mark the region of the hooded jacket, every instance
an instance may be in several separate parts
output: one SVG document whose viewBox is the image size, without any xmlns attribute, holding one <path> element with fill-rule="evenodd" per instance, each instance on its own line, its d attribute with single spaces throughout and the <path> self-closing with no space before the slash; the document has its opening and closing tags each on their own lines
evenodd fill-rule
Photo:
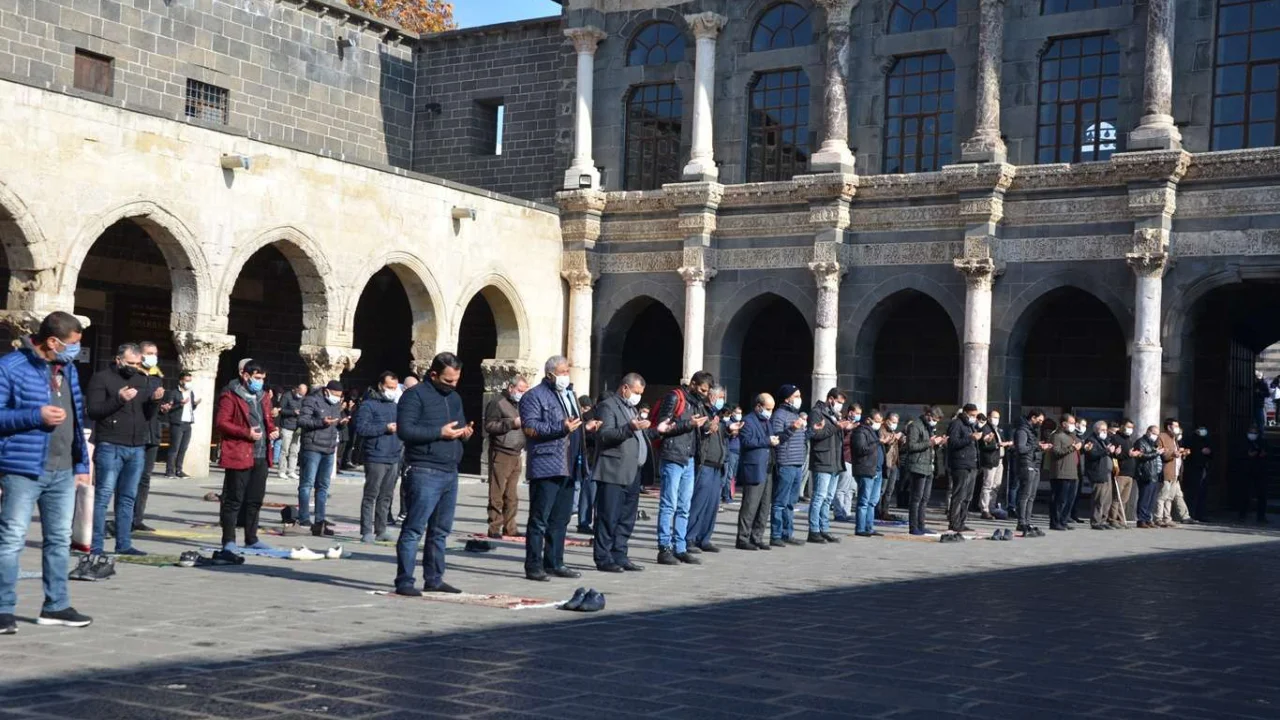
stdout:
<svg viewBox="0 0 1280 720">
<path fill-rule="evenodd" d="M 84 398 L 81 393 L 78 373 L 74 363 L 57 367 L 37 354 L 29 338 L 24 337 L 18 350 L 0 358 L 0 473 L 37 478 L 45 472 L 46 456 L 52 429 L 45 427 L 41 418 L 41 408 L 51 403 L 50 371 L 55 366 L 62 375 L 63 387 L 70 387 L 73 411 L 65 422 L 75 422 L 72 455 L 75 474 L 89 474 L 89 454 L 83 431 L 86 426 Z"/>
</svg>

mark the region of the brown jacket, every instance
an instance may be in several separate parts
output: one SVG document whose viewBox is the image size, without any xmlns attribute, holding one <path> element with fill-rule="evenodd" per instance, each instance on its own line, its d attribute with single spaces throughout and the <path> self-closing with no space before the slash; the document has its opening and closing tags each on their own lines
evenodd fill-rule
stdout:
<svg viewBox="0 0 1280 720">
<path fill-rule="evenodd" d="M 515 421 L 520 417 L 518 408 L 504 392 L 500 396 L 489 403 L 484 416 L 484 428 L 489 437 L 490 451 L 517 456 L 524 450 L 526 440 L 522 430 L 516 428 Z"/>
<path fill-rule="evenodd" d="M 1180 464 L 1177 460 L 1179 456 L 1180 448 L 1178 441 L 1171 434 L 1161 431 L 1158 440 L 1158 448 L 1163 464 L 1162 479 L 1167 482 L 1178 480 L 1178 472 Z"/>
<path fill-rule="evenodd" d="M 880 442 L 884 446 L 885 454 L 885 469 L 898 467 L 900 454 L 900 447 L 901 443 L 893 440 L 897 432 L 889 431 L 887 425 L 883 425 L 879 433 Z"/>
<path fill-rule="evenodd" d="M 1050 452 L 1052 458 L 1051 463 L 1052 474 L 1050 479 L 1063 480 L 1079 480 L 1079 451 L 1075 449 L 1074 444 L 1079 441 L 1076 436 L 1060 430 L 1053 434 L 1052 439 L 1053 448 Z"/>
</svg>

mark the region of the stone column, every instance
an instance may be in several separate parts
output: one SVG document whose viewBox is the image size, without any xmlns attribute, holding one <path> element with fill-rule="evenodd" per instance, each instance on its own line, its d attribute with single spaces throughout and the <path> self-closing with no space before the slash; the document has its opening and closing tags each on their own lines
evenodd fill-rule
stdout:
<svg viewBox="0 0 1280 720">
<path fill-rule="evenodd" d="M 717 36 L 727 21 L 724 16 L 709 12 L 685 16 L 696 38 L 695 89 L 691 157 L 683 172 L 683 180 L 696 182 L 713 181 L 719 177 L 714 155 L 713 130 Z"/>
<path fill-rule="evenodd" d="M 678 269 L 686 284 L 685 302 L 684 351 L 682 382 L 687 382 L 693 374 L 703 369 L 704 357 L 706 310 L 706 283 L 715 276 L 716 270 L 706 267 L 683 267 Z"/>
<path fill-rule="evenodd" d="M 1162 374 L 1161 317 L 1163 279 L 1167 265 L 1168 255 L 1163 252 L 1139 252 L 1130 254 L 1126 257 L 1136 276 L 1134 341 L 1131 360 L 1130 405 L 1136 424 L 1140 431 L 1151 425 L 1160 425 Z"/>
<path fill-rule="evenodd" d="M 1172 116 L 1173 59 L 1175 0 L 1150 0 L 1147 5 L 1147 31 L 1144 78 L 1144 113 L 1139 126 L 1129 135 L 1128 150 L 1181 150 L 1181 136 Z"/>
<path fill-rule="evenodd" d="M 348 347 L 320 346 L 304 346 L 298 351 L 308 368 L 310 385 L 314 387 L 323 385 L 332 380 L 340 379 L 341 374 L 354 368 L 361 355 L 361 350 Z"/>
<path fill-rule="evenodd" d="M 215 385 L 220 355 L 235 346 L 235 336 L 214 332 L 174 332 L 174 342 L 181 368 L 192 373 L 193 392 L 199 403 L 195 409 L 188 452 L 184 460 L 184 471 L 195 478 L 203 478 L 209 475 L 214 411 L 219 389 Z"/>
<path fill-rule="evenodd" d="M 575 131 L 575 152 L 572 164 L 565 175 L 564 188 L 570 190 L 599 187 L 600 177 L 593 160 L 592 119 L 594 75 L 594 56 L 599 43 L 608 36 L 601 29 L 589 27 L 565 29 L 565 35 L 571 39 L 577 52 Z"/>
<path fill-rule="evenodd" d="M 814 399 L 824 398 L 827 391 L 838 385 L 837 353 L 839 291 L 844 269 L 839 262 L 813 262 L 808 265 L 814 274 L 818 292 L 816 305 L 814 343 L 814 364 L 811 393 L 807 397 Z"/>
<path fill-rule="evenodd" d="M 1003 35 L 1005 0 L 980 0 L 980 17 L 978 46 L 976 116 L 974 135 L 961 144 L 961 162 L 970 163 L 994 162 L 1003 164 L 1007 158 L 1006 146 L 1001 137 L 1000 121 L 1001 101 L 1000 83 L 1003 54 Z"/>
<path fill-rule="evenodd" d="M 568 354 L 572 382 L 582 395 L 589 393 L 591 378 L 591 344 L 593 301 L 593 285 L 596 277 L 588 270 L 566 270 L 561 273 L 570 286 L 568 329 Z"/>
<path fill-rule="evenodd" d="M 811 167 L 814 172 L 854 173 L 855 160 L 848 144 L 848 106 L 847 93 L 848 73 L 851 39 L 850 23 L 852 10 L 857 0 L 818 0 L 818 4 L 825 8 L 827 15 L 827 41 L 825 63 L 825 114 L 824 123 L 825 133 L 823 143 L 811 160 Z"/>
<path fill-rule="evenodd" d="M 966 278 L 966 293 L 964 330 L 962 403 L 972 403 L 984 411 L 988 409 L 987 405 L 992 314 L 992 290 L 998 267 L 994 260 L 987 258 L 976 259 L 962 258 L 954 261 L 955 266 Z"/>
</svg>

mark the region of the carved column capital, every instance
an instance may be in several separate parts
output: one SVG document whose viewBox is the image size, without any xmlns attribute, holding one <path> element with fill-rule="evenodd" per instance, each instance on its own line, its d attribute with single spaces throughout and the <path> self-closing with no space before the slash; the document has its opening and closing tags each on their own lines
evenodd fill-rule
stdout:
<svg viewBox="0 0 1280 720">
<path fill-rule="evenodd" d="M 580 54 L 594 55 L 599 44 L 607 37 L 607 33 L 598 28 L 590 26 L 575 28 L 564 29 L 564 35 L 572 41 L 576 51 Z"/>
<path fill-rule="evenodd" d="M 830 290 L 838 289 L 842 278 L 847 270 L 841 263 L 829 261 L 818 261 L 807 264 L 809 268 L 815 277 L 815 281 L 819 289 Z"/>
<path fill-rule="evenodd" d="M 181 368 L 196 375 L 202 374 L 207 375 L 216 374 L 221 354 L 235 346 L 236 337 L 228 334 L 213 332 L 183 332 L 172 333 Z"/>
<path fill-rule="evenodd" d="M 696 39 L 716 39 L 728 20 L 725 16 L 712 12 L 701 13 L 685 15 L 685 19 Z"/>
<path fill-rule="evenodd" d="M 993 286 L 995 278 L 1003 272 L 1003 265 L 990 258 L 958 258 L 953 261 L 954 267 L 964 276 L 967 285 L 973 289 L 990 290 Z"/>
<path fill-rule="evenodd" d="M 361 350 L 354 348 L 344 347 L 303 345 L 298 351 L 307 366 L 312 384 L 322 384 L 330 380 L 339 378 L 341 374 L 354 368 L 361 356 Z"/>
<path fill-rule="evenodd" d="M 677 271 L 680 274 L 687 286 L 696 285 L 704 285 L 716 276 L 717 271 L 713 268 L 703 266 L 679 267 Z"/>
<path fill-rule="evenodd" d="M 577 291 L 584 290 L 591 290 L 599 275 L 587 269 L 567 269 L 561 271 L 561 276 L 569 283 L 571 290 Z"/>
<path fill-rule="evenodd" d="M 515 378 L 521 377 L 531 384 L 535 384 L 541 374 L 540 370 L 532 366 L 522 365 L 518 360 L 500 359 L 488 359 L 481 362 L 481 369 L 486 393 L 499 393 L 505 390 Z"/>
<path fill-rule="evenodd" d="M 839 25 L 848 26 L 851 22 L 851 15 L 853 10 L 859 4 L 859 0 L 815 0 L 815 4 L 823 8 L 827 15 L 827 20 L 828 26 L 835 25 Z"/>
<path fill-rule="evenodd" d="M 1171 264 L 1171 256 L 1166 252 L 1135 252 L 1126 254 L 1126 260 L 1138 278 L 1162 278 Z"/>
</svg>

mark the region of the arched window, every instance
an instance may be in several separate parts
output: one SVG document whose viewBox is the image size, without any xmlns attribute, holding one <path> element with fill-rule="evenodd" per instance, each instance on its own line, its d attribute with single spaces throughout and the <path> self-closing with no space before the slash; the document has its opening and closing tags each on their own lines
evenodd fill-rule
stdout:
<svg viewBox="0 0 1280 720">
<path fill-rule="evenodd" d="M 627 101 L 625 163 L 625 190 L 647 190 L 660 188 L 663 184 L 678 181 L 681 176 L 680 157 L 683 104 L 681 90 L 673 83 L 640 86 L 632 89 Z"/>
<path fill-rule="evenodd" d="M 753 31 L 751 48 L 753 52 L 811 45 L 814 41 L 812 26 L 809 11 L 792 2 L 784 2 L 769 8 L 760 18 Z"/>
<path fill-rule="evenodd" d="M 953 122 L 955 66 L 946 52 L 898 58 L 887 77 L 885 139 L 883 167 L 885 173 L 903 173 L 935 171 L 951 162 L 953 149 Z"/>
<path fill-rule="evenodd" d="M 1037 161 L 1041 163 L 1098 161 L 1108 159 L 1117 149 L 1118 104 L 1120 77 L 1120 59 L 1118 44 L 1107 34 L 1054 40 L 1043 55 L 1040 66 L 1040 91 L 1037 145 Z"/>
<path fill-rule="evenodd" d="M 956 0 L 897 0 L 890 11 L 888 29 L 889 34 L 901 33 L 956 26 Z"/>
<path fill-rule="evenodd" d="M 647 66 L 677 63 L 684 60 L 685 52 L 685 37 L 674 24 L 667 22 L 654 22 L 645 26 L 633 37 L 628 54 L 627 64 L 631 66 Z"/>
<path fill-rule="evenodd" d="M 1214 95 L 1211 150 L 1223 150 L 1280 145 L 1280 134 L 1277 113 L 1277 92 L 1280 87 L 1280 5 L 1260 0 L 1220 0 L 1217 10 Z"/>
<path fill-rule="evenodd" d="M 1042 14 L 1046 15 L 1113 7 L 1119 7 L 1123 0 L 1043 0 L 1042 7 Z"/>
<path fill-rule="evenodd" d="M 765 73 L 759 76 L 750 88 L 749 139 L 747 170 L 748 182 L 758 182 L 788 180 L 807 169 L 809 157 L 809 120 L 810 86 L 806 73 L 801 70 L 785 70 Z"/>
</svg>

